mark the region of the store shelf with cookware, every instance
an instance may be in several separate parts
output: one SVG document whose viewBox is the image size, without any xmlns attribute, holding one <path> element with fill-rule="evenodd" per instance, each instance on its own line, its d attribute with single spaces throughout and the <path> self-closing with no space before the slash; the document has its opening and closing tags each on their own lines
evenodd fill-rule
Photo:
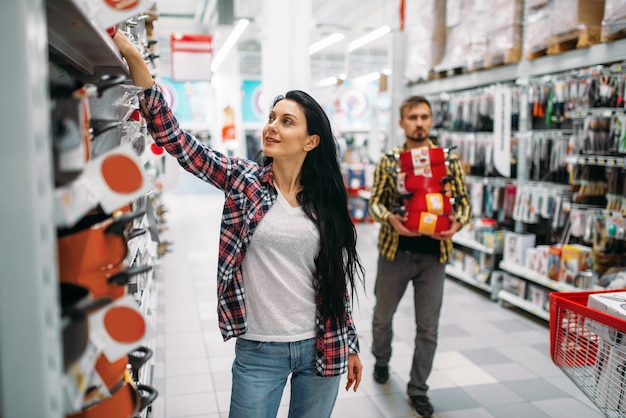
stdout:
<svg viewBox="0 0 626 418">
<path fill-rule="evenodd" d="M 150 405 L 159 394 L 152 385 L 154 369 L 154 339 L 151 333 L 155 325 L 157 282 L 159 260 L 167 251 L 169 242 L 162 240 L 166 210 L 160 202 L 164 172 L 164 154 L 147 133 L 146 122 L 139 110 L 139 88 L 129 84 L 127 67 L 110 36 L 121 29 L 142 51 L 155 73 L 153 23 L 156 18 L 152 2 L 140 0 L 122 11 L 108 6 L 105 2 L 64 0 L 46 0 L 48 29 L 55 216 L 57 233 L 58 271 L 63 327 L 63 410 L 67 417 L 109 417 L 113 410 L 118 418 L 150 416 Z"/>
<path fill-rule="evenodd" d="M 617 1 L 577 0 L 565 7 L 558 7 L 559 1 L 509 1 L 483 7 L 458 0 L 448 0 L 445 11 L 434 8 L 430 16 L 433 27 L 427 42 L 423 42 L 424 33 L 407 33 L 409 55 L 418 47 L 426 59 L 406 72 L 410 80 L 408 92 L 427 96 L 433 105 L 434 129 L 440 146 L 454 149 L 464 163 L 474 220 L 453 238 L 454 254 L 446 269 L 447 275 L 482 289 L 505 306 L 516 306 L 548 321 L 548 293 L 555 291 L 573 291 L 597 288 L 626 288 L 625 231 L 626 227 L 626 112 L 624 101 L 626 90 L 626 33 L 626 3 Z M 468 40 L 467 33 L 476 34 Z"/>
</svg>

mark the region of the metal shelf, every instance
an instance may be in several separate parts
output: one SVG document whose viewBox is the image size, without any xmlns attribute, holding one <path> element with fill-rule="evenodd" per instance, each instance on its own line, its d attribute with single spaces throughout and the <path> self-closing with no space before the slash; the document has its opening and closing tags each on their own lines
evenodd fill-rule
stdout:
<svg viewBox="0 0 626 418">
<path fill-rule="evenodd" d="M 49 54 L 53 56 L 55 62 L 61 61 L 67 64 L 63 68 L 69 72 L 90 76 L 99 76 L 110 73 L 120 73 L 128 75 L 128 67 L 108 33 L 99 27 L 85 12 L 76 0 L 47 0 L 46 5 L 48 32 Z"/>
<path fill-rule="evenodd" d="M 550 313 L 545 310 L 529 301 L 511 293 L 505 290 L 501 290 L 498 294 L 498 298 L 502 301 L 507 302 L 532 314 L 549 322 Z"/>
<path fill-rule="evenodd" d="M 502 253 L 502 250 L 497 250 L 491 247 L 488 247 L 480 243 L 469 237 L 467 237 L 462 234 L 457 234 L 452 237 L 452 243 L 460 245 L 472 249 L 476 250 L 480 252 L 492 255 Z"/>
<path fill-rule="evenodd" d="M 520 79 L 548 74 L 619 61 L 626 59 L 626 38 L 611 42 L 598 44 L 588 48 L 571 50 L 560 54 L 541 57 L 531 60 L 523 60 L 519 63 L 469 73 L 412 85 L 408 87 L 411 94 L 430 95 L 434 94 L 475 88 L 496 83 L 509 82 L 514 82 Z"/>
<path fill-rule="evenodd" d="M 603 166 L 610 167 L 626 167 L 626 157 L 620 157 L 597 155 L 569 155 L 565 157 L 565 162 L 570 164 L 593 165 Z"/>
<path fill-rule="evenodd" d="M 502 260 L 498 266 L 503 270 L 520 277 L 555 291 L 566 291 L 568 292 L 581 290 L 570 285 L 552 280 L 532 270 L 511 262 Z"/>
<path fill-rule="evenodd" d="M 492 287 L 475 279 L 462 270 L 453 266 L 454 265 L 447 264 L 445 267 L 445 273 L 450 276 L 460 280 L 464 282 L 487 292 L 491 293 Z"/>
</svg>

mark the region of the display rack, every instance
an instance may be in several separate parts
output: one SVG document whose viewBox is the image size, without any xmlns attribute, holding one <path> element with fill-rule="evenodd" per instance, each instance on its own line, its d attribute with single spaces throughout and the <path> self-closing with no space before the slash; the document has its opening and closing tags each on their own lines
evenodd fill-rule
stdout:
<svg viewBox="0 0 626 418">
<path fill-rule="evenodd" d="M 0 156 L 0 190 L 3 196 L 1 205 L 0 264 L 3 268 L 0 283 L 0 414 L 5 418 L 22 418 L 27 417 L 60 418 L 62 414 L 62 397 L 59 384 L 62 368 L 55 246 L 55 236 L 52 201 L 52 174 L 49 128 L 50 117 L 47 82 L 47 55 L 44 6 L 41 0 L 7 0 L 0 4 L 0 15 L 7 17 L 0 26 L 0 50 L 11 52 L 0 65 L 0 83 L 5 101 L 4 111 L 0 112 L 5 150 Z"/>
<path fill-rule="evenodd" d="M 523 52 L 521 62 L 441 78 L 434 80 L 412 84 L 408 88 L 408 94 L 422 95 L 431 97 L 441 94 L 448 94 L 493 85 L 511 83 L 524 87 L 528 86 L 530 78 L 556 73 L 626 60 L 626 39 L 620 39 L 609 42 L 600 43 L 587 48 L 576 49 L 553 55 L 548 55 L 529 60 Z M 565 291 L 580 290 L 567 285 L 544 278 L 529 270 L 503 261 L 499 263 L 499 268 L 523 279 L 555 291 Z M 521 95 L 519 123 L 520 129 L 515 136 L 519 142 L 517 166 L 527 167 L 526 147 L 533 132 L 530 128 L 526 93 Z M 493 283 L 488 291 L 497 294 L 496 298 L 529 312 L 545 320 L 549 320 L 549 312 L 532 302 L 505 290 L 497 283 Z M 611 157 L 587 155 L 573 155 L 567 157 L 566 162 L 570 164 L 590 164 L 623 167 L 626 159 L 622 157 Z M 454 266 L 446 266 L 446 274 L 477 287 L 484 287 L 484 284 Z M 593 109 L 568 115 L 570 118 L 583 117 L 589 114 L 595 116 L 614 115 L 615 109 Z M 465 241 L 462 237 L 455 237 L 456 244 L 480 251 L 484 249 Z M 526 170 L 518 170 L 516 182 L 520 185 L 528 180 Z M 515 223 L 515 232 L 521 232 L 522 226 L 520 222 Z M 624 110 L 616 110 L 622 114 Z"/>
</svg>

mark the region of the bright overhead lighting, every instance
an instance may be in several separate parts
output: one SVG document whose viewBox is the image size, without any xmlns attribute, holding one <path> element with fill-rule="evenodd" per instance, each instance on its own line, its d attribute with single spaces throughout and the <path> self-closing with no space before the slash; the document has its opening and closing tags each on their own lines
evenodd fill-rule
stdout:
<svg viewBox="0 0 626 418">
<path fill-rule="evenodd" d="M 240 19 L 235 26 L 224 43 L 221 48 L 216 55 L 212 63 L 210 68 L 212 72 L 216 72 L 219 67 L 248 25 L 250 21 L 247 19 Z"/>
<path fill-rule="evenodd" d="M 368 74 L 354 78 L 352 81 L 353 83 L 357 84 L 371 82 L 379 79 L 380 77 L 380 73 L 378 72 L 373 72 Z"/>
<path fill-rule="evenodd" d="M 338 78 L 333 76 L 321 80 L 316 83 L 316 85 L 320 87 L 329 86 L 337 84 L 338 80 Z"/>
<path fill-rule="evenodd" d="M 370 42 L 371 42 L 385 35 L 391 31 L 391 29 L 389 26 L 385 25 L 355 40 L 348 44 L 347 48 L 348 52 L 354 51 L 355 50 Z"/>
<path fill-rule="evenodd" d="M 321 40 L 310 45 L 309 50 L 309 56 L 319 51 L 340 41 L 346 37 L 340 33 L 335 33 Z"/>
</svg>

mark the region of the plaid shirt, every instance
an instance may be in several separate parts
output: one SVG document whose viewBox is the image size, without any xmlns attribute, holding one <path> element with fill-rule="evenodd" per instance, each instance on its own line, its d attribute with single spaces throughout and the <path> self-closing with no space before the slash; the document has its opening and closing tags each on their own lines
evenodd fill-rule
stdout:
<svg viewBox="0 0 626 418">
<path fill-rule="evenodd" d="M 372 217 L 381 224 L 378 240 L 378 249 L 385 258 L 391 261 L 395 259 L 399 243 L 399 234 L 387 221 L 388 216 L 392 213 L 391 208 L 398 200 L 398 195 L 396 183 L 396 173 L 398 165 L 395 155 L 407 150 L 406 143 L 381 156 L 374 173 L 374 181 L 369 202 L 369 212 Z M 463 226 L 469 222 L 471 214 L 471 208 L 465 184 L 465 176 L 458 158 L 451 157 L 447 168 L 448 174 L 452 179 L 450 185 L 451 197 L 455 199 L 454 216 Z M 453 246 L 451 240 L 442 240 L 440 244 L 440 261 L 443 265 L 450 257 Z M 434 146 L 431 141 L 430 146 Z"/>
<path fill-rule="evenodd" d="M 244 282 L 242 274 L 242 262 L 256 226 L 277 199 L 277 191 L 273 183 L 273 173 L 270 166 L 264 167 L 246 159 L 229 157 L 202 145 L 193 137 L 181 129 L 175 117 L 156 85 L 144 91 L 144 98 L 147 109 L 148 130 L 157 144 L 164 147 L 179 163 L 187 171 L 225 192 L 225 201 L 222 215 L 217 274 L 219 327 L 225 340 L 244 334 L 247 330 Z M 322 322 L 318 308 L 316 316 L 317 342 L 317 371 L 320 376 L 336 376 L 347 371 L 348 353 L 359 353 L 359 344 L 348 297 L 345 298 L 345 325 L 341 327 Z"/>
</svg>

